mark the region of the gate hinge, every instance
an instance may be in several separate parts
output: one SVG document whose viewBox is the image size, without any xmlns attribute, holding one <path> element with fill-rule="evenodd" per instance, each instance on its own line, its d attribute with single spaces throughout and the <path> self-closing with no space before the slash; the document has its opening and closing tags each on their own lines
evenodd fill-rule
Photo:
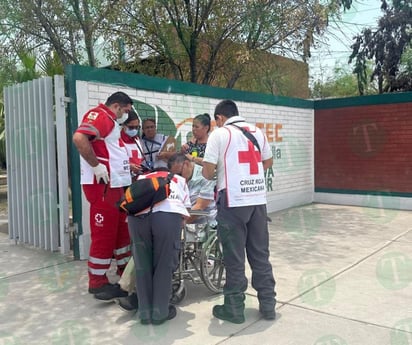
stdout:
<svg viewBox="0 0 412 345">
<path fill-rule="evenodd" d="M 66 96 L 64 97 L 60 97 L 61 106 L 65 106 L 65 104 L 72 102 L 72 99 L 70 97 L 66 97 Z"/>
<path fill-rule="evenodd" d="M 65 223 L 64 228 L 64 232 L 67 233 L 73 233 L 75 237 L 76 236 L 78 235 L 78 224 L 76 223 L 68 224 L 70 223 Z"/>
</svg>

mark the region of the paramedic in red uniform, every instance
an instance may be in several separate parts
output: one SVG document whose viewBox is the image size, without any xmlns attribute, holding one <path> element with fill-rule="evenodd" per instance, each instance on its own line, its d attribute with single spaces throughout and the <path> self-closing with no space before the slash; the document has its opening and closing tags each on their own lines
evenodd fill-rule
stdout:
<svg viewBox="0 0 412 345">
<path fill-rule="evenodd" d="M 85 113 L 81 123 L 73 135 L 73 142 L 81 156 L 81 182 L 85 196 L 90 204 L 90 221 L 91 241 L 88 264 L 89 286 L 89 293 L 95 294 L 102 293 L 110 294 L 114 297 L 122 297 L 128 294 L 121 290 L 119 284 L 111 284 L 106 275 L 111 263 L 112 257 L 116 258 L 117 272 L 120 276 L 130 257 L 130 241 L 125 213 L 121 213 L 115 205 L 123 194 L 123 187 L 131 185 L 129 158 L 124 144 L 120 137 L 121 124 L 126 120 L 131 109 L 133 101 L 128 95 L 122 92 L 117 92 L 110 95 L 105 104 L 101 104 Z"/>
<path fill-rule="evenodd" d="M 235 323 L 244 323 L 245 293 L 248 283 L 245 273 L 245 250 L 252 272 L 251 283 L 257 294 L 259 305 L 259 310 L 265 320 L 275 320 L 275 307 L 276 301 L 275 282 L 269 257 L 269 239 L 267 222 L 266 193 L 264 170 L 268 169 L 273 163 L 272 153 L 266 137 L 259 128 L 245 121 L 239 114 L 236 104 L 230 100 L 223 100 L 216 106 L 214 114 L 216 123 L 219 128 L 214 130 L 209 137 L 203 161 L 203 176 L 209 179 L 213 179 L 216 170 L 217 178 L 217 209 L 218 237 L 223 247 L 223 258 L 226 270 L 226 281 L 223 291 L 225 304 L 213 306 L 213 315 L 217 318 Z M 246 130 L 250 134 L 244 134 L 240 128 Z M 250 140 L 247 135 L 253 135 Z M 253 142 L 255 138 L 257 146 Z"/>
<path fill-rule="evenodd" d="M 142 173 L 142 169 L 141 164 L 144 159 L 143 152 L 143 148 L 139 136 L 141 127 L 140 124 L 140 120 L 138 114 L 132 109 L 128 114 L 128 119 L 122 124 L 121 138 L 125 145 L 126 149 L 128 153 L 132 180 L 135 180 L 138 175 Z"/>
</svg>

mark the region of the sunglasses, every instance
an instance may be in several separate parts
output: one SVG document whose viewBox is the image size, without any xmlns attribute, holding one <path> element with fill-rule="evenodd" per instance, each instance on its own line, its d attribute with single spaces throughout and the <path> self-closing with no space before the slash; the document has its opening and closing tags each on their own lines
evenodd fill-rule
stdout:
<svg viewBox="0 0 412 345">
<path fill-rule="evenodd" d="M 141 129 L 141 126 L 126 126 L 128 129 L 132 130 L 137 129 L 137 130 Z"/>
</svg>

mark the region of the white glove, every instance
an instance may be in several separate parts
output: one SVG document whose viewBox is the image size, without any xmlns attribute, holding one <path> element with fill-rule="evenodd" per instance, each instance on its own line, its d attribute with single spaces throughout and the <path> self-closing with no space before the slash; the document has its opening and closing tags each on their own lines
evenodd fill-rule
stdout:
<svg viewBox="0 0 412 345">
<path fill-rule="evenodd" d="M 107 184 L 109 181 L 109 176 L 107 168 L 104 164 L 100 163 L 97 165 L 98 166 L 92 167 L 94 173 L 96 177 L 97 182 L 100 183 L 101 180 L 103 180 L 103 183 Z"/>
</svg>

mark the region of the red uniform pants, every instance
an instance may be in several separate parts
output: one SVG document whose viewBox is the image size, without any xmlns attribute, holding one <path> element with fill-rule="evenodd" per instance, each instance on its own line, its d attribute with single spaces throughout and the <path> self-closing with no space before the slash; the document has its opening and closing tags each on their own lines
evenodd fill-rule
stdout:
<svg viewBox="0 0 412 345">
<path fill-rule="evenodd" d="M 106 273 L 110 266 L 113 256 L 116 260 L 117 266 L 117 272 L 120 276 L 130 257 L 130 238 L 128 233 L 127 218 L 125 213 L 119 211 L 116 205 L 124 193 L 123 188 L 110 188 L 110 186 L 103 184 L 97 184 L 93 185 L 83 185 L 83 190 L 87 199 L 90 204 L 90 219 L 91 241 L 88 264 L 89 284 L 89 288 L 97 288 L 109 282 L 107 278 Z"/>
</svg>

